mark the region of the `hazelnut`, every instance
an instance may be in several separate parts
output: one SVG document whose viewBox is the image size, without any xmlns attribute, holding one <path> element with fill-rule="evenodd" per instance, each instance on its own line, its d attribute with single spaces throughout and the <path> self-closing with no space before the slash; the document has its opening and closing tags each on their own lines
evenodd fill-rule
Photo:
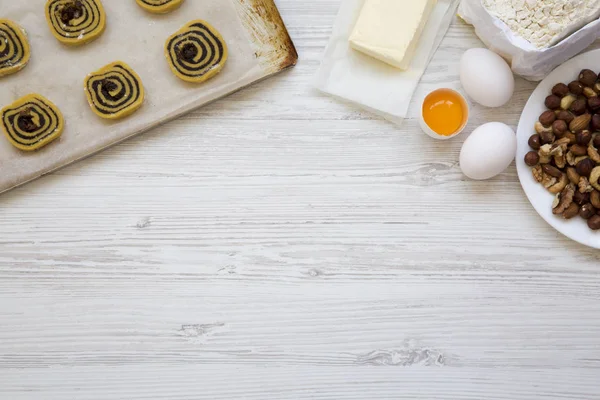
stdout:
<svg viewBox="0 0 600 400">
<path fill-rule="evenodd" d="M 573 114 L 572 114 L 568 111 L 564 110 L 560 110 L 557 116 L 557 119 L 565 121 L 568 124 L 575 118 Z"/>
<path fill-rule="evenodd" d="M 565 96 L 569 93 L 569 89 L 567 85 L 563 83 L 557 83 L 552 89 L 552 94 L 561 98 Z"/>
<path fill-rule="evenodd" d="M 569 131 L 567 131 L 563 136 L 563 138 L 565 138 L 569 139 L 569 144 L 571 145 L 576 143 L 576 135 Z"/>
<path fill-rule="evenodd" d="M 541 146 L 541 142 L 540 135 L 538 134 L 533 134 L 529 139 L 528 143 L 531 148 L 535 150 L 539 150 Z"/>
<path fill-rule="evenodd" d="M 560 108 L 563 110 L 568 110 L 572 104 L 577 98 L 577 97 L 571 94 L 566 95 L 568 96 L 563 97 L 560 101 Z M 546 98 L 546 102 L 553 102 L 553 100 L 548 100 L 550 99 Z"/>
<path fill-rule="evenodd" d="M 583 93 L 583 91 L 584 85 L 577 81 L 572 81 L 568 86 L 570 92 L 575 95 L 579 95 Z"/>
<path fill-rule="evenodd" d="M 531 167 L 532 167 L 538 164 L 540 160 L 540 158 L 539 154 L 535 151 L 529 151 L 525 156 L 524 160 L 527 165 Z"/>
<path fill-rule="evenodd" d="M 591 172 L 595 167 L 595 163 L 590 159 L 588 158 L 584 158 L 586 159 L 581 160 L 576 166 L 577 173 L 581 175 L 581 176 L 588 177 L 590 176 Z"/>
<path fill-rule="evenodd" d="M 579 215 L 584 219 L 588 220 L 596 214 L 596 209 L 589 203 L 587 203 L 582 206 L 580 210 Z"/>
<path fill-rule="evenodd" d="M 587 69 L 583 69 L 580 73 L 578 79 L 579 82 L 585 86 L 590 87 L 594 86 L 595 83 L 598 78 L 597 74 L 595 73 L 591 70 Z"/>
<path fill-rule="evenodd" d="M 600 135 L 596 135 L 593 140 L 593 143 L 594 147 L 599 148 L 600 150 Z"/>
<path fill-rule="evenodd" d="M 563 218 L 567 219 L 571 219 L 575 217 L 579 214 L 579 206 L 575 203 L 571 203 L 569 207 L 563 212 Z"/>
<path fill-rule="evenodd" d="M 591 125 L 591 129 L 595 131 L 596 130 L 600 130 L 600 114 L 596 114 L 592 116 Z"/>
<path fill-rule="evenodd" d="M 553 110 L 557 109 L 561 107 L 561 100 L 558 96 L 554 95 L 551 95 L 546 98 L 545 103 L 546 107 L 549 109 Z"/>
<path fill-rule="evenodd" d="M 550 144 L 554 142 L 555 138 L 555 136 L 552 131 L 552 130 L 548 131 L 544 131 L 539 134 L 540 136 L 541 141 L 542 145 L 546 144 Z"/>
<path fill-rule="evenodd" d="M 556 115 L 553 111 L 547 110 L 540 115 L 539 120 L 540 123 L 545 126 L 550 126 L 554 123 L 556 119 Z"/>
<path fill-rule="evenodd" d="M 581 193 L 580 191 L 576 191 L 573 198 L 573 201 L 579 205 L 583 205 L 589 203 L 590 201 L 590 197 L 589 193 Z"/>
<path fill-rule="evenodd" d="M 562 137 L 568 130 L 568 126 L 566 122 L 562 120 L 556 120 L 552 125 L 553 133 L 557 136 Z"/>
<path fill-rule="evenodd" d="M 590 97 L 587 102 L 588 102 L 589 109 L 590 108 L 595 111 L 596 110 L 600 109 L 600 97 L 596 96 L 592 96 L 594 97 Z"/>
<path fill-rule="evenodd" d="M 592 136 L 589 130 L 584 130 L 576 134 L 576 140 L 578 145 L 584 146 L 588 146 L 592 138 Z"/>
<path fill-rule="evenodd" d="M 554 177 L 559 178 L 562 176 L 562 172 L 557 168 L 553 166 L 548 164 L 544 164 L 542 167 L 543 172 L 544 172 L 549 175 Z"/>
<path fill-rule="evenodd" d="M 588 227 L 592 230 L 597 231 L 595 230 L 600 230 L 600 215 L 595 215 L 588 220 Z"/>
<path fill-rule="evenodd" d="M 581 98 L 574 100 L 569 109 L 572 113 L 576 115 L 580 115 L 584 114 L 587 110 L 587 101 Z"/>
<path fill-rule="evenodd" d="M 582 145 L 576 144 L 571 147 L 570 150 L 573 154 L 574 155 L 578 157 L 587 155 L 588 151 L 587 152 L 587 147 Z"/>
<path fill-rule="evenodd" d="M 590 202 L 596 209 L 600 210 L 600 191 L 594 190 L 589 194 L 590 198 Z"/>
</svg>

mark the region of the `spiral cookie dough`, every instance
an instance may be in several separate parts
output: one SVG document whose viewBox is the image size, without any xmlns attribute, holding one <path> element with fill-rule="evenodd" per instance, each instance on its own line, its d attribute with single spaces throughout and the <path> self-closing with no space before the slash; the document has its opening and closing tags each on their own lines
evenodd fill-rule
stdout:
<svg viewBox="0 0 600 400">
<path fill-rule="evenodd" d="M 91 74 L 85 79 L 85 90 L 89 104 L 95 114 L 106 119 L 119 119 L 128 116 L 140 108 L 144 100 L 144 88 L 140 77 L 125 63 L 119 61 L 110 64 Z"/>
<path fill-rule="evenodd" d="M 105 28 L 106 22 L 106 15 L 100 0 L 48 0 L 46 7 L 46 18 L 49 26 L 54 36 L 62 43 L 73 46 L 78 46 L 89 42 L 95 39 L 101 35 Z"/>
<path fill-rule="evenodd" d="M 182 4 L 184 0 L 136 0 L 139 5 L 146 10 L 153 13 L 157 13 L 161 14 L 170 12 L 177 8 Z"/>
<path fill-rule="evenodd" d="M 36 150 L 46 145 L 57 138 L 62 134 L 64 127 L 64 119 L 58 107 L 42 96 L 38 94 L 30 94 L 16 101 L 12 104 L 4 108 L 0 112 L 2 130 L 12 145 L 21 150 L 26 151 L 31 151 Z"/>
<path fill-rule="evenodd" d="M 18 24 L 6 19 L 0 19 L 0 77 L 18 72 L 26 66 L 30 58 L 31 50 L 25 32 Z"/>
<path fill-rule="evenodd" d="M 175 75 L 181 79 L 190 82 L 198 83 L 203 82 L 213 77 L 221 71 L 227 61 L 228 55 L 227 45 L 222 37 L 216 29 L 206 22 L 201 20 L 196 20 L 190 22 L 166 40 L 165 53 L 170 67 Z"/>
</svg>

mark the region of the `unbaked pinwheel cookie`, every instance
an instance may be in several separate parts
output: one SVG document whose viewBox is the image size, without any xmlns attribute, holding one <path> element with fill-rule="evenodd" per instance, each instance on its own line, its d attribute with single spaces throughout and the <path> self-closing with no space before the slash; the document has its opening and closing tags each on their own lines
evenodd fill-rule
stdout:
<svg viewBox="0 0 600 400">
<path fill-rule="evenodd" d="M 5 19 L 0 19 L 0 77 L 18 72 L 26 66 L 30 58 L 31 52 L 27 37 L 24 29 L 12 21 Z"/>
<path fill-rule="evenodd" d="M 141 79 L 133 69 L 123 62 L 117 61 L 106 66 L 91 74 L 86 78 L 84 87 L 90 107 L 95 114 L 104 119 L 119 119 L 132 114 L 141 107 L 145 97 L 144 88 Z"/>
<path fill-rule="evenodd" d="M 146 10 L 153 13 L 163 14 L 174 10 L 182 4 L 184 0 L 136 0 L 139 5 Z"/>
<path fill-rule="evenodd" d="M 16 101 L 12 104 L 3 108 L 0 112 L 2 129 L 5 135 L 11 144 L 17 148 L 24 151 L 31 151 L 36 150 L 46 145 L 56 139 L 62 134 L 64 127 L 64 119 L 58 107 L 44 97 L 38 94 L 30 94 Z"/>
<path fill-rule="evenodd" d="M 77 46 L 85 44 L 92 41 L 101 35 L 105 29 L 106 21 L 106 15 L 104 9 L 100 0 L 48 0 L 46 6 L 46 18 L 49 26 L 53 34 L 61 43 L 72 46 Z"/>
<path fill-rule="evenodd" d="M 217 30 L 208 23 L 202 20 L 196 20 L 190 22 L 183 27 L 170 37 L 168 39 L 165 46 L 165 54 L 171 69 L 176 76 L 185 81 L 197 83 L 203 82 L 215 76 L 223 69 L 228 57 L 228 48 L 223 38 Z"/>
</svg>

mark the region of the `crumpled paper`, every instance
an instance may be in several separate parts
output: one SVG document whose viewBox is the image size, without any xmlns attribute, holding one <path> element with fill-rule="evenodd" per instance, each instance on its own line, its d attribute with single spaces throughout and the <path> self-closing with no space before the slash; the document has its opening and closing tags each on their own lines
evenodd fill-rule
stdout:
<svg viewBox="0 0 600 400">
<path fill-rule="evenodd" d="M 584 50 L 594 42 L 600 35 L 600 20 L 593 21 L 553 46 L 543 49 L 539 49 L 526 40 L 514 34 L 504 22 L 490 14 L 485 8 L 480 0 L 462 0 L 458 10 L 458 15 L 468 23 L 474 26 L 476 33 L 486 46 L 506 59 L 510 62 L 514 73 L 532 81 L 538 81 L 543 79 L 556 67 Z"/>
<path fill-rule="evenodd" d="M 431 58 L 445 35 L 454 15 L 459 0 L 439 0 L 432 13 L 419 41 L 419 46 L 409 69 L 405 71 L 395 68 L 350 48 L 349 38 L 365 0 L 344 0 L 338 14 L 330 41 L 327 47 L 319 70 L 316 75 L 314 83 L 315 87 L 323 92 L 358 105 L 397 124 L 401 124 L 407 114 L 412 96 Z"/>
</svg>

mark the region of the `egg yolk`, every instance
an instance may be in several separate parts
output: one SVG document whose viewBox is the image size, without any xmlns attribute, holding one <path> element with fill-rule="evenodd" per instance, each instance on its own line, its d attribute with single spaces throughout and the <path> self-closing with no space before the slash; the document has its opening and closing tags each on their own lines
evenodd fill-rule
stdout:
<svg viewBox="0 0 600 400">
<path fill-rule="evenodd" d="M 439 90 L 428 95 L 423 104 L 423 117 L 428 126 L 436 133 L 443 136 L 448 136 L 454 134 L 459 130 L 465 121 L 465 112 L 462 100 L 458 94 L 451 90 Z"/>
</svg>

